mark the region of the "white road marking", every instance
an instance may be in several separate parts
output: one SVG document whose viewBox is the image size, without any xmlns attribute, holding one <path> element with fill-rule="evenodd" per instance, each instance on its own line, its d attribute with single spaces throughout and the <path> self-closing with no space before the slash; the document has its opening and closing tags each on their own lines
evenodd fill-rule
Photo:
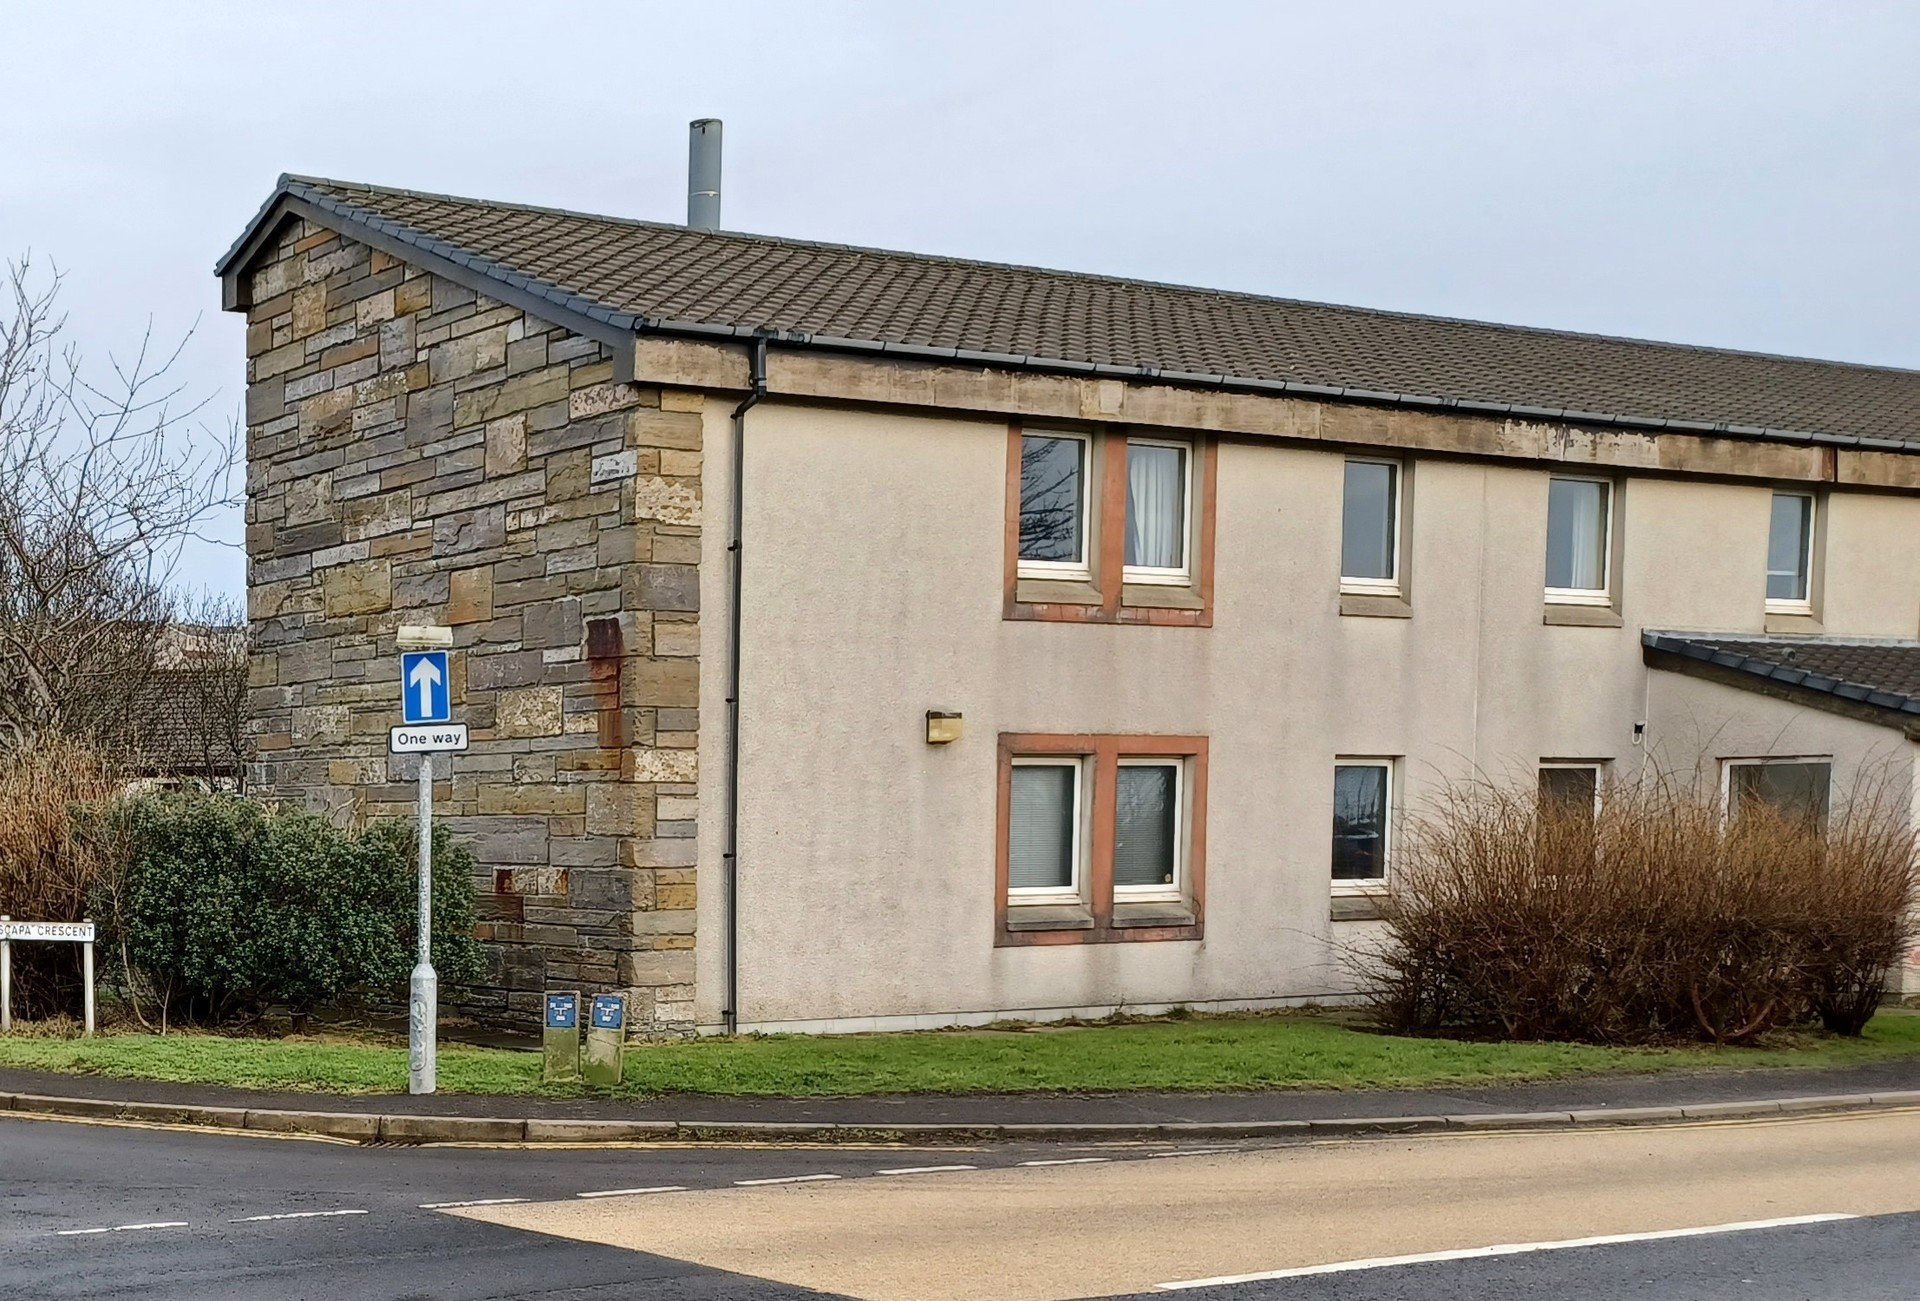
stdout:
<svg viewBox="0 0 1920 1301">
<path fill-rule="evenodd" d="M 1161 1158 L 1223 1154 L 1229 1154 L 1240 1150 L 1225 1148 L 1200 1148 L 1192 1149 L 1153 1152 L 1145 1154 L 1150 1157 Z"/>
<path fill-rule="evenodd" d="M 83 1236 L 127 1231 L 167 1229 L 189 1227 L 187 1222 L 156 1222 L 56 1231 L 56 1236 Z"/>
<path fill-rule="evenodd" d="M 636 1187 L 609 1190 L 589 1191 L 577 1193 L 577 1197 L 586 1199 L 684 1191 L 688 1190 L 683 1186 L 668 1186 Z"/>
<path fill-rule="evenodd" d="M 1599 1236 L 1577 1239 L 1456 1249 L 1394 1257 L 1373 1258 L 1229 1276 L 1223 1276 L 1158 1284 L 1158 1290 L 1182 1290 L 1437 1262 L 1730 1233 L 1851 1220 L 1858 1217 L 1849 1214 L 1829 1213 L 1668 1230 Z"/>
<path fill-rule="evenodd" d="M 1079 1158 L 1069 1158 L 1030 1160 L 1017 1163 L 1023 1167 L 1039 1167 L 1102 1163 L 1108 1162 L 1112 1158 L 1102 1157 L 1083 1157 Z"/>
<path fill-rule="evenodd" d="M 277 1213 L 241 1217 L 228 1221 L 234 1223 L 242 1223 L 367 1215 L 369 1211 L 362 1209 L 340 1209 L 336 1210 Z"/>
<path fill-rule="evenodd" d="M 740 1180 L 734 1181 L 735 1186 L 763 1186 L 837 1180 L 841 1178 L 840 1174 L 818 1173 L 786 1177 Z"/>
<path fill-rule="evenodd" d="M 977 1169 L 976 1165 L 954 1164 L 952 1165 L 943 1165 L 882 1169 L 874 1172 L 879 1175 L 910 1175 L 936 1173 L 969 1171 Z"/>
<path fill-rule="evenodd" d="M 503 1198 L 477 1199 L 424 1204 L 420 1204 L 419 1209 L 429 1209 L 433 1210 L 517 1204 L 526 1202 L 530 1199 L 519 1197 L 505 1197 Z"/>
</svg>

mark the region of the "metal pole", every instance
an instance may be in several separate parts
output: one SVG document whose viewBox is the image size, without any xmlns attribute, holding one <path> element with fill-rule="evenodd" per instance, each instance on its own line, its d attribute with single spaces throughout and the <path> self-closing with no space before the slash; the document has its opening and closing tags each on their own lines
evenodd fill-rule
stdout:
<svg viewBox="0 0 1920 1301">
<path fill-rule="evenodd" d="M 409 1093 L 430 1094 L 436 1089 L 437 977 L 430 960 L 431 926 L 431 834 L 433 770 L 431 754 L 423 754 L 420 759 L 418 805 L 418 958 L 411 977 L 409 1028 Z"/>
<path fill-rule="evenodd" d="M 0 1033 L 9 1033 L 12 1027 L 11 1008 L 11 941 L 0 937 Z M 0 915 L 0 923 L 8 922 L 12 919 L 7 915 Z"/>
<path fill-rule="evenodd" d="M 84 1023 L 84 1036 L 91 1038 L 95 1033 L 95 957 L 93 940 L 83 942 Z"/>
</svg>

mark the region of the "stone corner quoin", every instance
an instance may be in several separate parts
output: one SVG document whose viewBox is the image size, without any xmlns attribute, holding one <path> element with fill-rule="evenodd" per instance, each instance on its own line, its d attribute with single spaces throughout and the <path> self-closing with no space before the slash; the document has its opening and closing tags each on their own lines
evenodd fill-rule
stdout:
<svg viewBox="0 0 1920 1301">
<path fill-rule="evenodd" d="M 249 614 L 257 645 L 249 685 L 255 791 L 348 822 L 411 814 L 417 760 L 387 755 L 387 729 L 399 721 L 398 624 L 448 623 L 456 630 L 452 701 L 473 742 L 436 790 L 436 812 L 475 855 L 480 936 L 489 958 L 483 985 L 449 992 L 451 1004 L 483 1020 L 532 1027 L 546 986 L 628 991 L 636 1033 L 693 1030 L 702 395 L 615 382 L 608 348 L 297 218 L 246 267 Z"/>
</svg>

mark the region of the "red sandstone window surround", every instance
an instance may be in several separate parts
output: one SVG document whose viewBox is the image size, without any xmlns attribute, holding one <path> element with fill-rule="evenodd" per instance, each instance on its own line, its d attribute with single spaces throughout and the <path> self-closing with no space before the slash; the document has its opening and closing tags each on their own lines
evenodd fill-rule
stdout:
<svg viewBox="0 0 1920 1301">
<path fill-rule="evenodd" d="M 1217 444 L 1213 439 L 1173 440 L 1112 429 L 1028 426 L 1009 425 L 1003 618 L 1007 619 L 1209 627 L 1212 621 Z"/>
<path fill-rule="evenodd" d="M 1208 741 L 1203 737 L 1144 735 L 1002 733 L 999 738 L 995 944 L 1001 946 L 1201 939 L 1203 926 Z"/>
</svg>

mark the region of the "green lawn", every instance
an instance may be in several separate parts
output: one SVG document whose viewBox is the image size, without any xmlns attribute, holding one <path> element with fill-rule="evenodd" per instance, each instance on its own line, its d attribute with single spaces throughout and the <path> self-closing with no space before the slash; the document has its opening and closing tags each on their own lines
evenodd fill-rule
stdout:
<svg viewBox="0 0 1920 1301">
<path fill-rule="evenodd" d="M 1214 1090 L 1445 1086 L 1538 1080 L 1592 1073 L 1842 1066 L 1920 1055 L 1920 1014 L 1888 1010 L 1874 1020 L 1861 1040 L 1844 1040 L 1811 1033 L 1780 1035 L 1767 1047 L 1743 1049 L 1696 1047 L 1632 1050 L 1556 1044 L 1489 1044 L 1387 1036 L 1349 1027 L 1337 1016 L 1303 1014 L 1227 1017 L 1041 1029 L 933 1032 L 813 1038 L 784 1036 L 717 1039 L 633 1048 L 618 1097 L 664 1094 L 798 1096 L 1045 1091 Z M 112 1034 L 94 1040 L 16 1037 L 0 1040 L 0 1065 L 125 1078 L 348 1093 L 399 1092 L 406 1081 L 405 1049 L 392 1042 L 323 1037 L 279 1039 L 178 1033 L 168 1035 Z M 446 1092 L 575 1096 L 590 1092 L 579 1086 L 542 1086 L 537 1054 L 450 1046 L 440 1053 L 439 1085 Z"/>
</svg>

